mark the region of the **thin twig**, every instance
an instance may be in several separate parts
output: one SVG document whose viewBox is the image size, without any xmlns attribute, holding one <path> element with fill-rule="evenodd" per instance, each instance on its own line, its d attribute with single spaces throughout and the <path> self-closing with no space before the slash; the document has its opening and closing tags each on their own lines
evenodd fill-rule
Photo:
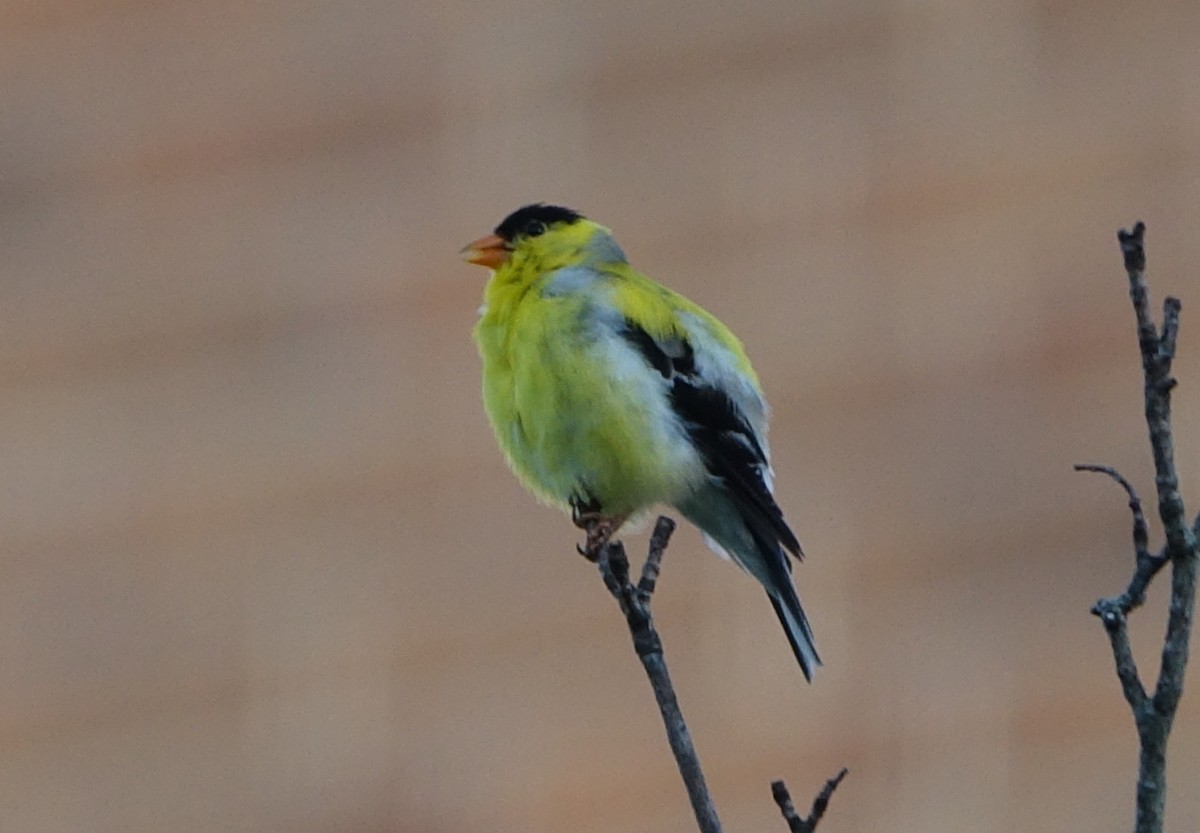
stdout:
<svg viewBox="0 0 1200 833">
<path fill-rule="evenodd" d="M 1103 599 L 1094 604 L 1091 612 L 1100 618 L 1109 637 L 1118 676 L 1125 697 L 1135 715 L 1142 714 L 1147 704 L 1147 694 L 1141 680 L 1132 652 L 1127 626 L 1126 613 L 1119 601 L 1119 599 Z"/>
<path fill-rule="evenodd" d="M 616 600 L 625 616 L 636 652 L 650 681 L 664 724 L 670 745 L 690 800 L 701 833 L 720 833 L 722 828 L 709 792 L 690 733 L 682 715 L 664 657 L 661 641 L 653 622 L 650 604 L 665 550 L 675 526 L 669 518 L 659 517 L 653 534 L 648 557 L 637 586 L 631 585 L 629 563 L 622 544 L 618 542 L 608 543 L 601 552 L 598 563 L 605 585 Z"/>
<path fill-rule="evenodd" d="M 690 733 L 682 715 L 664 657 L 662 644 L 653 621 L 651 603 L 661 569 L 662 560 L 675 526 L 674 520 L 660 516 L 651 537 L 647 557 L 636 585 L 631 582 L 629 561 L 622 543 L 612 540 L 596 550 L 589 547 L 579 548 L 580 552 L 597 563 L 604 583 L 624 614 L 637 654 L 650 681 L 679 771 L 683 780 L 701 833 L 721 833 L 721 825 L 708 789 Z M 802 820 L 796 813 L 783 781 L 772 782 L 773 794 L 793 833 L 812 833 L 826 810 L 830 797 L 847 773 L 845 768 L 828 781 L 815 800 L 809 817 Z"/>
<path fill-rule="evenodd" d="M 1166 747 L 1183 688 L 1194 611 L 1197 576 L 1197 538 L 1200 533 L 1200 517 L 1188 527 L 1174 457 L 1170 394 L 1177 383 L 1171 374 L 1179 329 L 1181 303 L 1170 296 L 1164 301 L 1162 329 L 1156 325 L 1150 310 L 1149 289 L 1145 273 L 1144 224 L 1139 222 L 1131 230 L 1118 233 L 1137 323 L 1137 333 L 1144 375 L 1144 410 L 1155 467 L 1156 496 L 1166 541 L 1160 553 L 1149 552 L 1147 523 L 1136 490 L 1116 470 L 1106 466 L 1078 465 L 1077 470 L 1106 473 L 1125 489 L 1133 516 L 1134 574 L 1122 595 L 1097 601 L 1091 611 L 1100 618 L 1109 637 L 1119 680 L 1136 722 L 1140 746 L 1135 833 L 1161 833 L 1166 795 Z M 1149 583 L 1168 561 L 1172 566 L 1172 590 L 1159 674 L 1153 694 L 1148 694 L 1140 679 L 1127 632 L 1126 615 L 1143 603 Z"/>
<path fill-rule="evenodd" d="M 1148 552 L 1148 524 L 1142 508 L 1141 500 L 1135 489 L 1127 479 L 1112 467 L 1094 464 L 1076 464 L 1073 468 L 1077 471 L 1085 471 L 1105 474 L 1117 482 L 1125 491 L 1129 500 L 1129 507 L 1133 515 L 1133 541 L 1136 554 L 1140 557 Z"/>
<path fill-rule="evenodd" d="M 1189 549 L 1192 537 L 1184 519 L 1185 513 L 1175 466 L 1170 407 L 1170 394 L 1176 383 L 1171 374 L 1179 325 L 1181 302 L 1169 296 L 1164 302 L 1164 320 L 1161 332 L 1155 324 L 1150 309 L 1144 242 L 1145 225 L 1139 221 L 1131 231 L 1122 230 L 1118 234 L 1130 287 L 1129 292 L 1135 310 L 1138 338 L 1143 363 L 1145 411 L 1155 466 L 1159 511 L 1168 543 L 1169 554 L 1173 559 Z"/>
<path fill-rule="evenodd" d="M 828 780 L 815 799 L 808 817 L 800 817 L 794 806 L 788 789 L 784 781 L 779 780 L 771 782 L 772 796 L 788 826 L 790 833 L 814 833 L 826 810 L 833 793 L 848 773 L 848 768 L 842 768 L 836 775 Z"/>
<path fill-rule="evenodd" d="M 1136 569 L 1126 590 L 1118 596 L 1100 600 L 1093 606 L 1092 613 L 1104 619 L 1107 627 L 1117 625 L 1124 628 L 1124 616 L 1143 604 L 1149 583 L 1168 560 L 1164 553 L 1151 554 L 1148 549 L 1148 524 L 1142 508 L 1141 499 L 1132 484 L 1113 467 L 1094 464 L 1075 464 L 1074 470 L 1106 474 L 1125 490 L 1128 497 L 1128 504 L 1133 516 L 1133 529 L 1132 533 Z M 1113 620 L 1106 615 L 1115 609 L 1122 615 L 1120 621 Z"/>
</svg>

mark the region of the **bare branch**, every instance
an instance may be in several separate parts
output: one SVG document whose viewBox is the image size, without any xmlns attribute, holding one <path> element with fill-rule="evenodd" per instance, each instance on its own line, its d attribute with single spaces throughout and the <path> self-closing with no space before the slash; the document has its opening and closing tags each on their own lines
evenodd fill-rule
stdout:
<svg viewBox="0 0 1200 833">
<path fill-rule="evenodd" d="M 1126 492 L 1133 517 L 1134 574 L 1122 595 L 1097 601 L 1091 611 L 1100 618 L 1109 637 L 1117 674 L 1137 727 L 1140 747 L 1135 833 L 1161 833 L 1166 795 L 1166 747 L 1184 683 L 1194 611 L 1197 576 L 1197 537 L 1200 533 L 1200 516 L 1188 527 L 1174 457 L 1170 394 L 1177 383 L 1171 374 L 1179 330 L 1181 303 L 1170 296 L 1164 301 L 1161 331 L 1152 318 L 1145 269 L 1144 224 L 1139 222 L 1131 230 L 1118 233 L 1137 323 L 1137 333 L 1144 375 L 1144 410 L 1155 467 L 1156 496 L 1166 542 L 1159 554 L 1149 552 L 1147 524 L 1136 489 L 1116 470 L 1106 466 L 1076 465 L 1077 470 L 1101 472 L 1114 479 Z M 1149 583 L 1168 561 L 1172 566 L 1171 599 L 1158 679 L 1153 694 L 1149 696 L 1142 683 L 1131 651 L 1126 616 L 1143 603 Z"/>
<path fill-rule="evenodd" d="M 788 789 L 784 781 L 778 780 L 771 783 L 772 795 L 784 818 L 788 825 L 790 833 L 813 833 L 824 814 L 833 793 L 848 773 L 848 768 L 842 768 L 835 776 L 829 779 L 814 800 L 809 816 L 804 818 L 800 817 L 794 806 Z"/>
<path fill-rule="evenodd" d="M 1145 225 L 1139 221 L 1131 231 L 1122 231 L 1118 234 L 1129 282 L 1131 300 L 1135 310 L 1138 338 L 1144 373 L 1145 413 L 1154 458 L 1159 511 L 1168 543 L 1168 555 L 1173 558 L 1194 548 L 1194 538 L 1184 519 L 1185 513 L 1174 462 L 1173 436 L 1170 421 L 1170 393 L 1176 383 L 1171 374 L 1179 325 L 1181 304 L 1177 299 L 1168 297 L 1164 302 L 1164 321 L 1161 333 L 1155 324 L 1150 309 L 1144 242 Z"/>
<path fill-rule="evenodd" d="M 625 617 L 637 654 L 650 681 L 676 762 L 687 791 L 699 829 L 704 833 L 720 833 L 722 828 L 709 792 L 690 733 L 682 715 L 664 657 L 661 641 L 653 622 L 650 605 L 662 558 L 675 524 L 669 519 L 660 517 L 652 539 L 648 558 L 636 589 L 630 582 L 630 565 L 622 544 L 615 542 L 607 543 L 600 552 L 598 560 L 599 569 L 606 587 L 617 601 Z"/>
<path fill-rule="evenodd" d="M 1197 579 L 1197 555 L 1194 542 L 1191 551 L 1183 553 L 1173 561 L 1171 595 L 1166 636 L 1164 642 L 1160 674 L 1154 695 L 1154 711 L 1161 716 L 1168 732 L 1182 694 L 1185 673 L 1189 655 L 1189 644 L 1194 616 L 1195 598 Z"/>
<path fill-rule="evenodd" d="M 638 583 L 637 589 L 639 597 L 647 604 L 655 589 L 661 568 L 661 562 L 670 538 L 676 527 L 674 521 L 664 516 L 659 516 L 650 540 L 647 560 L 643 566 L 641 577 Z"/>
<path fill-rule="evenodd" d="M 1125 491 L 1129 500 L 1129 507 L 1133 516 L 1133 540 L 1135 553 L 1139 559 L 1148 553 L 1148 524 L 1142 508 L 1141 499 L 1129 481 L 1114 468 L 1107 466 L 1092 464 L 1075 464 L 1075 471 L 1095 472 L 1105 474 L 1117 482 Z"/>
<path fill-rule="evenodd" d="M 1123 596 L 1115 599 L 1100 600 L 1093 607 L 1091 612 L 1100 618 L 1109 636 L 1116 665 L 1116 671 L 1126 699 L 1136 716 L 1144 710 L 1148 701 L 1147 694 L 1140 680 L 1136 664 L 1133 657 L 1126 624 L 1126 610 L 1121 603 Z"/>
<path fill-rule="evenodd" d="M 701 833 L 720 833 L 721 825 L 709 792 L 690 733 L 682 715 L 664 657 L 662 645 L 651 615 L 651 601 L 661 569 L 661 563 L 675 526 L 674 520 L 659 516 L 651 538 L 647 558 L 636 587 L 630 581 L 630 565 L 623 546 L 619 541 L 607 543 L 597 550 L 590 547 L 576 548 L 586 557 L 596 562 L 606 587 L 617 602 L 626 619 L 636 652 L 650 681 L 676 762 L 687 791 Z M 834 778 L 830 779 L 815 800 L 809 817 L 803 820 L 797 815 L 783 781 L 772 782 L 773 793 L 793 833 L 812 833 L 825 812 L 831 795 L 848 772 L 843 768 Z"/>
</svg>

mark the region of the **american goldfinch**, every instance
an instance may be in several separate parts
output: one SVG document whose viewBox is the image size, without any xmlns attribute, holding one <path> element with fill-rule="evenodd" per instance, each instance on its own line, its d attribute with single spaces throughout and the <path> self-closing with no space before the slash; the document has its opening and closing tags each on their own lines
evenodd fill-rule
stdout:
<svg viewBox="0 0 1200 833">
<path fill-rule="evenodd" d="M 608 229 L 567 208 L 534 203 L 511 213 L 488 235 L 463 249 L 465 261 L 492 269 L 474 336 L 482 359 L 484 404 L 502 451 L 522 483 L 541 500 L 571 512 L 578 524 L 589 527 L 588 546 L 593 552 L 626 522 L 661 504 L 672 506 L 701 530 L 708 545 L 749 572 L 764 587 L 807 680 L 820 663 L 811 630 L 792 581 L 787 551 L 800 558 L 801 549 L 775 501 L 767 438 L 767 407 L 757 378 L 739 340 L 709 312 L 633 269 Z"/>
</svg>

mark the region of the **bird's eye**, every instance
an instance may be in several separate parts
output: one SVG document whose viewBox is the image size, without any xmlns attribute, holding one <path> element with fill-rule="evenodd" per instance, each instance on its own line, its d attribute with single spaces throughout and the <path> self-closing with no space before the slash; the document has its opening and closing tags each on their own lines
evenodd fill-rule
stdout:
<svg viewBox="0 0 1200 833">
<path fill-rule="evenodd" d="M 539 236 L 546 231 L 546 226 L 542 221 L 534 219 L 526 223 L 523 230 L 524 236 L 533 237 Z"/>
</svg>

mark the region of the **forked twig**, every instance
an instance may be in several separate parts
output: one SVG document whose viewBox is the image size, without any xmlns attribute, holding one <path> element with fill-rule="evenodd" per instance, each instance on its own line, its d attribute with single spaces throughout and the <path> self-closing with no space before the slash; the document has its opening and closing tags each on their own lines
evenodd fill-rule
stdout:
<svg viewBox="0 0 1200 833">
<path fill-rule="evenodd" d="M 1145 273 L 1144 224 L 1139 222 L 1131 230 L 1118 233 L 1137 324 L 1137 334 L 1143 369 L 1144 410 L 1155 467 L 1158 509 L 1166 540 L 1160 552 L 1150 553 L 1148 526 L 1138 494 L 1128 480 L 1110 466 L 1076 465 L 1076 470 L 1104 473 L 1125 489 L 1133 517 L 1134 572 L 1126 589 L 1118 596 L 1098 600 L 1091 611 L 1100 618 L 1108 634 L 1122 691 L 1134 716 L 1140 747 L 1135 833 L 1162 833 L 1166 792 L 1166 747 L 1183 688 L 1194 611 L 1197 574 L 1197 538 L 1200 533 L 1200 517 L 1188 526 L 1176 471 L 1171 420 L 1171 393 L 1177 383 L 1171 374 L 1179 329 L 1181 303 L 1171 296 L 1164 300 L 1161 329 L 1155 324 L 1150 308 L 1148 284 Z M 1147 587 L 1160 570 L 1170 562 L 1172 569 L 1171 598 L 1158 678 L 1153 693 L 1146 692 L 1134 660 L 1127 629 L 1127 615 L 1143 604 Z"/>
<path fill-rule="evenodd" d="M 670 518 L 659 517 L 651 537 L 647 559 L 635 586 L 631 581 L 629 560 L 620 541 L 607 542 L 594 556 L 604 583 L 624 614 L 635 649 L 651 684 L 678 768 L 685 785 L 699 829 L 704 833 L 720 833 L 722 828 L 704 777 L 690 733 L 681 711 L 664 657 L 662 643 L 653 621 L 651 603 L 661 569 L 662 560 L 676 524 Z M 815 801 L 808 819 L 799 819 L 782 781 L 773 782 L 772 789 L 778 804 L 781 793 L 786 799 L 792 815 L 780 804 L 791 830 L 812 833 L 823 814 L 833 792 L 847 773 L 845 769 L 827 783 Z M 794 827 L 793 816 L 797 823 L 810 825 L 806 827 Z"/>
</svg>

